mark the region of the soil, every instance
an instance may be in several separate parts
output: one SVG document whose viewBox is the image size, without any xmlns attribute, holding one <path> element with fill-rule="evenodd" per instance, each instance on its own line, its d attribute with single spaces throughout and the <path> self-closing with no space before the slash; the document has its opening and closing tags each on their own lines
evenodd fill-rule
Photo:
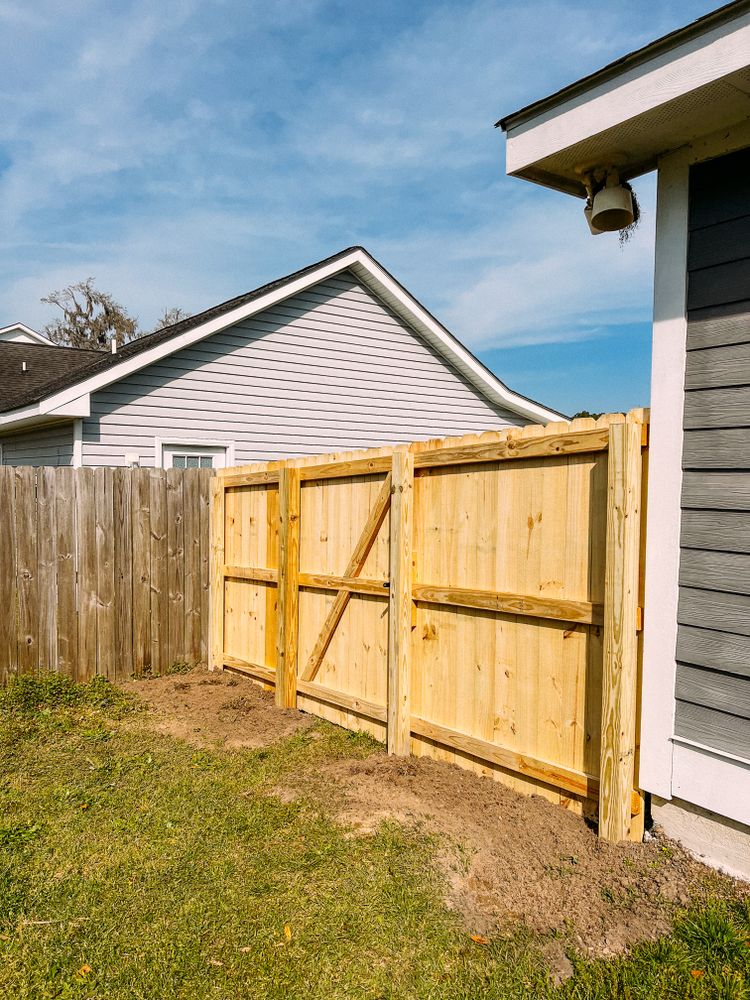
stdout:
<svg viewBox="0 0 750 1000">
<path fill-rule="evenodd" d="M 314 724 L 315 718 L 295 710 L 279 709 L 275 706 L 273 692 L 267 692 L 247 679 L 227 673 L 194 672 L 184 675 L 177 674 L 132 680 L 122 685 L 125 690 L 138 696 L 151 709 L 148 719 L 150 727 L 161 733 L 183 740 L 198 748 L 219 744 L 229 748 L 260 748 L 281 741 Z"/>
<path fill-rule="evenodd" d="M 383 820 L 393 820 L 438 838 L 440 863 L 446 878 L 448 904 L 462 915 L 470 932 L 485 935 L 512 933 L 521 922 L 535 932 L 549 935 L 548 958 L 559 979 L 573 971 L 562 941 L 589 955 L 615 955 L 638 941 L 653 939 L 667 932 L 677 909 L 708 894 L 737 894 L 737 884 L 699 863 L 655 831 L 648 843 L 614 845 L 601 841 L 583 819 L 538 796 L 523 796 L 498 783 L 446 763 L 423 758 L 396 758 L 377 752 L 363 760 L 339 760 L 299 776 L 273 791 L 286 801 L 299 797 L 318 799 L 358 836 L 369 836 Z M 219 741 L 228 747 L 259 747 L 281 740 L 318 721 L 298 711 L 276 709 L 272 696 L 247 679 L 221 675 L 192 674 L 129 682 L 124 687 L 143 698 L 152 709 L 151 724 L 160 731 L 201 746 Z"/>
</svg>

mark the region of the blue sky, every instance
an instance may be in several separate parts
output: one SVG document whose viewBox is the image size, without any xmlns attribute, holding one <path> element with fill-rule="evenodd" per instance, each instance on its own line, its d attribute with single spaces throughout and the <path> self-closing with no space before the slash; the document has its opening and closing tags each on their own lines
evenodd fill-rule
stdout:
<svg viewBox="0 0 750 1000">
<path fill-rule="evenodd" d="M 645 177 L 636 185 L 645 211 L 639 234 L 622 250 L 614 237 L 588 237 L 578 201 L 504 176 L 504 137 L 492 127 L 496 119 L 715 7 L 697 0 L 621 4 L 551 0 L 451 2 L 331 0 L 159 0 L 100 3 L 89 0 L 0 0 L 1 95 L 0 144 L 0 325 L 19 319 L 40 328 L 52 315 L 38 300 L 50 290 L 91 275 L 149 327 L 166 306 L 196 311 L 351 245 L 363 244 L 511 387 L 563 410 L 615 410 L 648 403 L 655 179 Z"/>
</svg>

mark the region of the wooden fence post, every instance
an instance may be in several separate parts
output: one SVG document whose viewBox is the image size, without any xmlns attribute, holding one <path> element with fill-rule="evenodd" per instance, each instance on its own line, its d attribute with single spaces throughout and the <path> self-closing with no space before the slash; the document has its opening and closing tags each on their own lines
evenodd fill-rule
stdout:
<svg viewBox="0 0 750 1000">
<path fill-rule="evenodd" d="M 209 670 L 223 669 L 224 647 L 224 591 L 225 587 L 224 574 L 225 552 L 225 492 L 223 479 L 217 476 L 211 479 L 211 500 L 210 523 L 211 549 L 210 602 L 210 655 Z"/>
<path fill-rule="evenodd" d="M 642 460 L 641 455 L 642 427 L 639 422 L 611 424 L 609 431 L 607 524 L 604 623 L 599 814 L 599 836 L 606 840 L 616 842 L 629 838 L 631 829 L 631 806 L 635 764 L 638 660 L 637 621 L 639 590 L 639 551 Z"/>
<path fill-rule="evenodd" d="M 405 756 L 410 752 L 410 681 L 412 602 L 412 547 L 414 456 L 405 445 L 394 449 L 392 471 L 392 497 L 390 513 L 389 629 L 387 703 L 387 746 L 389 754 Z"/>
<path fill-rule="evenodd" d="M 301 487 L 299 468 L 284 468 L 280 471 L 279 486 L 279 539 L 277 629 L 276 704 L 283 708 L 295 708 L 297 693 L 298 626 L 299 612 L 299 552 Z"/>
</svg>

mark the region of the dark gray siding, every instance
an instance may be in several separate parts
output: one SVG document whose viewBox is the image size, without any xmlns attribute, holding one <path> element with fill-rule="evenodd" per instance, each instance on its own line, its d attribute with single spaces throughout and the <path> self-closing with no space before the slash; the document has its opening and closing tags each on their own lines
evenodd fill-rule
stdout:
<svg viewBox="0 0 750 1000">
<path fill-rule="evenodd" d="M 501 428 L 527 422 L 517 415 L 493 405 L 352 275 L 347 271 L 247 320 L 176 353 L 92 395 L 91 416 L 83 421 L 83 465 L 123 465 L 126 452 L 136 452 L 143 466 L 154 464 L 154 439 L 233 441 L 236 463 L 366 447 Z"/>
<path fill-rule="evenodd" d="M 675 734 L 750 760 L 750 149 L 691 168 L 688 268 L 688 331 L 684 425 L 682 522 Z"/>
<path fill-rule="evenodd" d="M 71 466 L 73 457 L 73 423 L 51 425 L 20 433 L 0 437 L 0 444 L 2 448 L 2 464 L 10 466 Z"/>
</svg>

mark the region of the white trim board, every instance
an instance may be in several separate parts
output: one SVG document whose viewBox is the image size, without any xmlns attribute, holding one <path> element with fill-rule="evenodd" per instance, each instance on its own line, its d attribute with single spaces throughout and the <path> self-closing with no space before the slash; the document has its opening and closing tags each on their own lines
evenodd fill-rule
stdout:
<svg viewBox="0 0 750 1000">
<path fill-rule="evenodd" d="M 476 389 L 498 406 L 508 409 L 531 422 L 547 422 L 564 419 L 561 414 L 510 390 L 461 344 L 409 293 L 362 248 L 353 248 L 350 252 L 318 266 L 247 303 L 158 344 L 46 398 L 38 404 L 0 416 L 0 423 L 9 424 L 43 413 L 57 411 L 83 396 L 101 389 L 182 349 L 268 309 L 280 302 L 346 270 L 350 270 L 445 359 L 469 380 Z"/>
<path fill-rule="evenodd" d="M 192 448 L 196 447 L 217 448 L 226 449 L 226 467 L 235 465 L 235 440 L 211 438 L 207 439 L 195 438 L 170 437 L 166 438 L 154 437 L 154 464 L 156 468 L 163 468 L 164 454 L 164 449 L 183 446 Z"/>
<path fill-rule="evenodd" d="M 0 328 L 0 341 L 13 343 L 24 342 L 29 342 L 41 344 L 47 346 L 54 346 L 51 340 L 42 334 L 22 323 L 16 323 Z M 8 336 L 18 330 L 20 336 Z"/>
</svg>

